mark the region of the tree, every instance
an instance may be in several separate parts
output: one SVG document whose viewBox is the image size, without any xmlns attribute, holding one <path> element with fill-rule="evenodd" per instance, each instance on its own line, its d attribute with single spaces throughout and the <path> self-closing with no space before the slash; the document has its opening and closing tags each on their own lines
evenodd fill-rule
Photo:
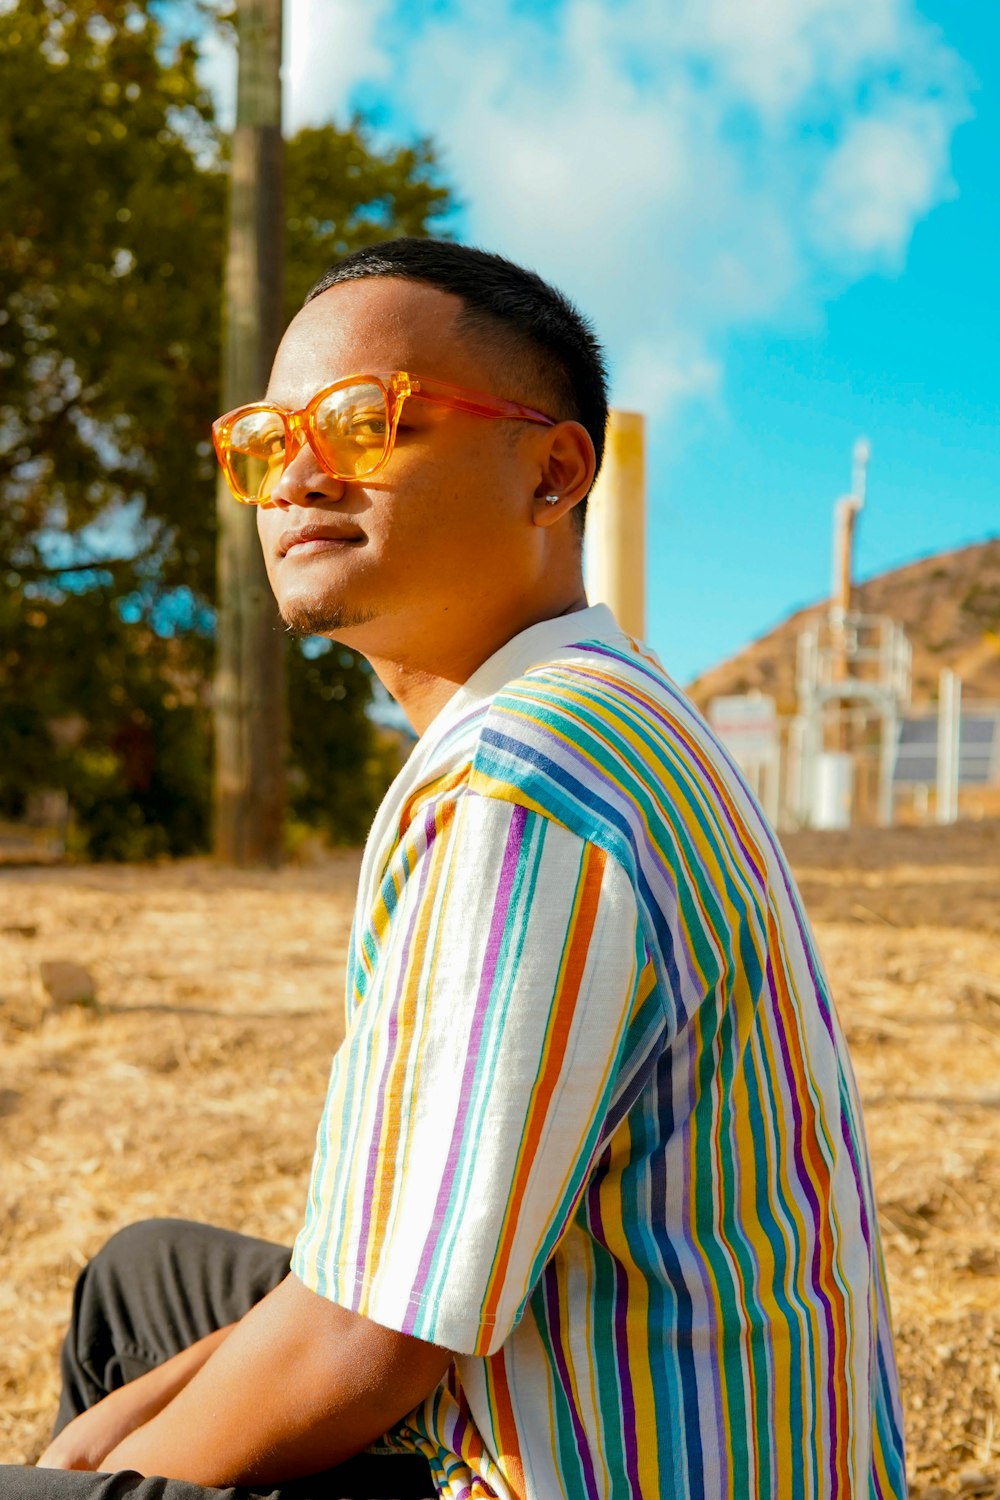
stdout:
<svg viewBox="0 0 1000 1500">
<path fill-rule="evenodd" d="M 174 699 L 176 679 L 202 684 L 176 722 L 194 778 L 207 776 L 209 724 L 205 692 L 215 596 L 215 469 L 209 425 L 221 409 L 219 319 L 226 150 L 196 72 L 196 41 L 190 36 L 168 46 L 151 0 L 22 0 L 0 11 L 0 575 L 8 595 L 0 616 L 0 811 L 17 812 L 29 786 L 67 787 L 78 801 L 78 833 L 84 850 L 99 812 L 72 778 L 82 755 L 111 768 L 106 788 L 127 786 L 120 730 L 144 700 L 146 674 L 151 671 L 164 701 Z M 396 232 L 423 232 L 451 207 L 428 146 L 377 149 L 360 120 L 301 133 L 286 142 L 288 310 L 338 254 Z M 187 769 L 158 811 L 140 786 L 128 793 L 150 831 L 147 851 L 203 845 L 208 817 L 191 827 L 179 803 L 193 795 Z M 345 699 L 306 694 L 298 707 L 328 734 L 340 723 L 357 772 L 372 756 L 368 720 L 348 712 Z M 76 715 L 86 726 L 74 747 L 63 744 L 51 725 Z M 360 663 L 345 690 L 367 702 L 370 678 Z M 154 725 L 154 752 L 166 755 L 165 718 Z M 294 781 L 314 783 L 320 770 L 310 758 Z M 141 830 L 118 848 L 143 853 Z M 24 717 L 23 694 L 45 705 Z M 146 654 L 131 647 L 145 632 Z M 33 674 L 44 665 L 44 693 Z"/>
<path fill-rule="evenodd" d="M 217 859 L 235 865 L 282 862 L 285 804 L 286 719 L 285 654 L 251 511 L 233 505 L 221 474 L 217 478 L 217 632 L 213 706 L 215 731 L 213 843 Z M 223 406 L 230 410 L 256 398 L 264 389 L 282 331 L 284 198 L 281 123 L 282 0 L 237 0 L 238 52 L 237 117 L 232 139 L 224 310 Z"/>
<path fill-rule="evenodd" d="M 0 683 L 0 816 L 20 818 L 29 810 L 31 791 L 54 788 L 66 792 L 71 810 L 69 849 L 96 859 L 127 859 L 188 853 L 202 845 L 209 818 L 209 747 L 206 687 L 211 645 L 204 634 L 163 635 L 143 621 L 125 621 L 109 579 L 77 593 L 27 597 L 19 588 L 0 597 L 0 641 L 4 646 Z"/>
<path fill-rule="evenodd" d="M 222 200 L 218 170 L 199 170 L 197 157 L 217 144 L 210 100 L 197 83 L 192 42 L 162 59 L 160 33 L 147 4 L 23 0 L 0 16 L 0 291 L 3 388 L 0 400 L 0 558 L 27 578 L 49 576 L 53 536 L 63 539 L 61 562 L 80 562 L 88 553 L 87 524 L 119 514 L 115 535 L 134 556 L 126 588 L 155 559 L 159 588 L 184 581 L 203 597 L 211 596 L 211 556 L 190 540 L 194 496 L 210 503 L 212 470 L 204 423 L 218 391 L 217 300 L 222 239 Z M 119 513 L 137 499 L 143 508 L 130 522 Z"/>
</svg>

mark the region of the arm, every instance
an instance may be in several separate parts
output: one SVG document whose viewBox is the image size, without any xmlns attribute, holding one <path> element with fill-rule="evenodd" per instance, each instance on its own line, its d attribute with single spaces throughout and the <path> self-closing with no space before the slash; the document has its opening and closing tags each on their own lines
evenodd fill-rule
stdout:
<svg viewBox="0 0 1000 1500">
<path fill-rule="evenodd" d="M 113 1392 L 67 1424 L 38 1459 L 38 1467 L 96 1471 L 111 1450 L 165 1407 L 211 1356 L 235 1325 L 229 1325 L 213 1332 L 157 1367 Z"/>
<path fill-rule="evenodd" d="M 450 1351 L 381 1326 L 313 1293 L 291 1274 L 245 1316 L 196 1374 L 158 1414 L 105 1455 L 102 1469 L 130 1469 L 215 1486 L 237 1483 L 272 1483 L 318 1472 L 359 1452 L 414 1407 L 439 1383 L 453 1357 Z"/>
<path fill-rule="evenodd" d="M 292 1254 L 292 1271 L 306 1286 L 387 1326 L 467 1355 L 489 1355 L 499 1349 L 523 1314 L 532 1289 L 571 1221 L 601 1143 L 618 1069 L 647 954 L 629 874 L 610 855 L 538 812 L 459 789 L 415 820 L 386 873 L 381 908 L 361 941 L 371 947 L 371 974 L 334 1063 L 319 1132 L 306 1218 Z"/>
</svg>

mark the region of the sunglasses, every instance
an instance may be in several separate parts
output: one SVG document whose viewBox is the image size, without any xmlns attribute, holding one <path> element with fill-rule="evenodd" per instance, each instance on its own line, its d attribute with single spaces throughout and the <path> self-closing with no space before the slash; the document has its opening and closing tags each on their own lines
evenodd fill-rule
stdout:
<svg viewBox="0 0 1000 1500">
<path fill-rule="evenodd" d="M 212 430 L 215 449 L 228 485 L 237 502 L 267 506 L 275 485 L 305 441 L 326 473 L 341 481 L 367 479 L 384 467 L 392 454 L 402 408 L 407 399 L 429 402 L 480 417 L 525 421 L 548 426 L 556 425 L 555 419 L 524 405 L 400 371 L 382 374 L 349 376 L 317 392 L 303 409 L 293 412 L 271 402 L 249 403 L 215 420 Z"/>
</svg>

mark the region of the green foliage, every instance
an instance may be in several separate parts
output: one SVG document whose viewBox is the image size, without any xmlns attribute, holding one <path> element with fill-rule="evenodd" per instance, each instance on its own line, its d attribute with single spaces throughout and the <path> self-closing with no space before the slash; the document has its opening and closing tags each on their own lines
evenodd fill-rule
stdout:
<svg viewBox="0 0 1000 1500">
<path fill-rule="evenodd" d="M 219 409 L 220 308 L 227 151 L 196 73 L 196 44 L 190 37 L 168 46 L 156 0 L 17 0 L 0 8 L 0 574 L 8 591 L 0 615 L 0 808 L 15 809 L 33 787 L 66 788 L 72 797 L 80 842 L 93 856 L 118 857 L 202 847 L 208 832 L 210 642 L 203 638 L 215 591 L 215 467 L 209 428 Z M 357 247 L 398 233 L 421 234 L 451 206 L 427 144 L 377 150 L 361 121 L 304 131 L 286 143 L 287 303 L 290 315 L 329 262 Z M 365 832 L 378 780 L 376 738 L 365 713 L 371 677 L 357 660 L 344 667 L 338 650 L 310 661 L 290 644 L 295 808 L 342 837 Z M 167 640 L 154 628 L 180 590 L 190 591 L 196 607 Z M 155 768 L 139 788 L 129 767 L 147 730 Z M 181 706 L 166 707 L 177 671 L 196 684 Z M 59 725 L 77 717 L 87 726 L 75 744 L 61 742 Z M 122 613 L 137 599 L 143 619 L 126 625 Z M 87 567 L 102 563 L 99 587 Z"/>
<path fill-rule="evenodd" d="M 380 795 L 398 768 L 399 760 L 395 745 L 382 743 L 373 731 L 366 712 L 371 696 L 371 669 L 359 655 L 336 644 L 319 656 L 306 656 L 301 650 L 293 651 L 289 659 L 290 778 L 289 799 L 293 817 L 324 834 L 330 842 L 355 843 L 365 840 Z"/>
<path fill-rule="evenodd" d="M 395 235 L 424 235 L 429 222 L 452 207 L 448 192 L 433 181 L 434 158 L 428 141 L 409 148 L 376 150 L 362 121 L 355 119 L 343 133 L 331 127 L 301 129 L 286 145 L 285 174 L 287 213 L 285 306 L 288 319 L 300 308 L 310 287 L 327 267 L 355 250 Z"/>
<path fill-rule="evenodd" d="M 204 692 L 211 644 L 200 634 L 164 639 L 144 621 L 125 624 L 110 587 L 98 584 L 78 594 L 26 597 L 22 588 L 9 591 L 0 605 L 0 763 L 6 771 L 0 783 L 0 816 L 16 818 L 24 813 L 27 793 L 36 787 L 65 789 L 73 809 L 73 840 L 76 851 L 97 859 L 127 859 L 190 853 L 204 846 L 209 810 L 209 744 Z"/>
<path fill-rule="evenodd" d="M 183 576 L 202 593 L 212 588 L 211 544 L 190 548 L 185 536 L 195 496 L 210 509 L 212 472 L 204 427 L 218 387 L 218 317 L 213 315 L 221 269 L 223 193 L 219 171 L 199 169 L 195 155 L 214 141 L 210 102 L 195 80 L 195 52 L 189 43 L 164 62 L 159 53 L 160 34 L 146 4 L 22 2 L 0 15 L 0 295 L 2 299 L 4 388 L 0 416 L 0 484 L 3 490 L 0 554 L 29 575 L 44 570 L 44 538 L 55 530 L 71 535 L 136 496 L 143 496 L 143 551 L 158 558 L 164 586 Z"/>
</svg>

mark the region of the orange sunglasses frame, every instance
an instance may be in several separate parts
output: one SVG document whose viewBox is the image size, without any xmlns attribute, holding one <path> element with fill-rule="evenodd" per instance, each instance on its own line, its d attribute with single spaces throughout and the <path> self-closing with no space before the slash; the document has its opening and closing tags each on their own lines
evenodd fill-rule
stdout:
<svg viewBox="0 0 1000 1500">
<path fill-rule="evenodd" d="M 556 426 L 556 419 L 522 404 L 398 370 L 376 374 L 358 374 L 343 378 L 317 392 L 302 410 L 290 410 L 271 402 L 249 403 L 218 418 L 212 425 L 213 444 L 231 493 L 240 504 L 268 506 L 271 502 L 247 498 L 239 492 L 230 460 L 230 434 L 237 420 L 251 412 L 273 412 L 282 418 L 286 432 L 285 469 L 298 449 L 293 442 L 296 434 L 307 443 L 323 469 L 334 478 L 347 481 L 365 480 L 377 474 L 388 462 L 394 449 L 400 414 L 406 399 L 417 399 L 488 418 L 521 420 L 547 426 Z M 315 422 L 315 414 L 322 402 L 334 392 L 361 383 L 375 385 L 384 392 L 389 418 L 389 425 L 384 451 L 374 466 L 363 475 L 345 474 L 330 467 L 325 458 Z"/>
</svg>

